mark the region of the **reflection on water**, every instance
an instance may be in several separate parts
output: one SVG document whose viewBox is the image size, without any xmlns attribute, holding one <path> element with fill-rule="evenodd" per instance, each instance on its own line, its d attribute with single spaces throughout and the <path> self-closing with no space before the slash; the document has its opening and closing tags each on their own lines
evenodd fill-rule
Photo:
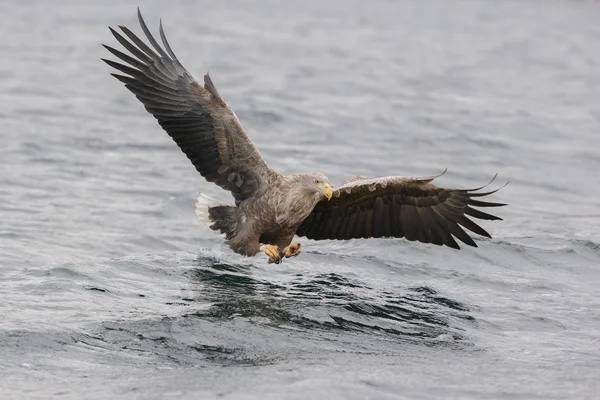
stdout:
<svg viewBox="0 0 600 400">
<path fill-rule="evenodd" d="M 196 302 L 212 303 L 208 309 L 195 313 L 196 317 L 223 320 L 240 317 L 247 318 L 264 317 L 262 323 L 275 326 L 293 327 L 297 329 L 315 329 L 385 335 L 401 340 L 416 340 L 426 344 L 439 344 L 439 338 L 451 339 L 452 343 L 465 340 L 459 326 L 453 326 L 452 321 L 475 322 L 466 305 L 445 297 L 428 287 L 407 288 L 398 293 L 379 291 L 352 279 L 333 273 L 304 276 L 299 274 L 289 283 L 275 284 L 252 276 L 251 266 L 225 264 L 206 257 L 201 257 L 196 260 L 197 267 L 189 273 L 190 280 L 198 284 Z"/>
<path fill-rule="evenodd" d="M 193 267 L 187 273 L 193 295 L 188 290 L 179 303 L 189 305 L 190 311 L 176 316 L 138 320 L 132 319 L 103 323 L 93 338 L 110 347 L 138 355 L 157 356 L 177 364 L 196 365 L 215 363 L 222 365 L 262 365 L 311 353 L 318 354 L 329 351 L 377 354 L 404 351 L 404 347 L 397 345 L 438 346 L 460 350 L 473 345 L 464 334 L 467 325 L 476 323 L 466 305 L 443 296 L 430 287 L 408 287 L 395 292 L 377 290 L 356 280 L 333 273 L 321 274 L 297 274 L 285 282 L 273 282 L 257 276 L 255 267 L 243 264 L 228 264 L 211 257 L 199 257 L 192 261 Z"/>
</svg>

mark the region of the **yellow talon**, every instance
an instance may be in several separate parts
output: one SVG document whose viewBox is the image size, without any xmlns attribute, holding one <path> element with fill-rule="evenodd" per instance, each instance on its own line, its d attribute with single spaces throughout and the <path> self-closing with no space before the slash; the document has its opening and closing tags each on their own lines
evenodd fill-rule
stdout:
<svg viewBox="0 0 600 400">
<path fill-rule="evenodd" d="M 301 248 L 301 244 L 299 243 L 292 243 L 286 247 L 284 251 L 285 258 L 286 257 L 290 257 L 299 255 L 302 250 Z"/>
<path fill-rule="evenodd" d="M 278 246 L 270 245 L 261 245 L 260 250 L 266 254 L 269 258 L 269 263 L 274 263 L 278 264 L 282 261 L 283 253 L 279 248 Z"/>
</svg>

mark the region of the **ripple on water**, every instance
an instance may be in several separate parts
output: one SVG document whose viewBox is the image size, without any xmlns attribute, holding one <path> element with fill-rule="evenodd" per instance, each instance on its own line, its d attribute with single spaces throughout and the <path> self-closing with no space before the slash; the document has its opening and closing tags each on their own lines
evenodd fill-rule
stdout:
<svg viewBox="0 0 600 400">
<path fill-rule="evenodd" d="M 402 350 L 404 346 L 442 346 L 452 349 L 465 349 L 473 346 L 466 332 L 466 328 L 476 323 L 467 305 L 442 295 L 432 288 L 424 286 L 403 288 L 397 292 L 377 290 L 362 282 L 334 273 L 297 274 L 285 282 L 276 282 L 257 277 L 249 264 L 230 264 L 209 256 L 202 256 L 193 261 L 193 267 L 184 272 L 192 287 L 175 304 L 185 306 L 178 315 L 155 318 L 131 319 L 124 318 L 114 321 L 107 321 L 95 327 L 93 337 L 110 347 L 155 356 L 181 364 L 261 365 L 292 358 L 315 357 L 329 352 L 387 354 Z"/>
</svg>

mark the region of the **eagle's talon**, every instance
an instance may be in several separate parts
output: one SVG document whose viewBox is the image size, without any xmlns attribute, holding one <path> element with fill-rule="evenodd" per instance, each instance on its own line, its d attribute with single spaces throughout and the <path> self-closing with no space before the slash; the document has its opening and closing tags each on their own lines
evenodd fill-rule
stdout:
<svg viewBox="0 0 600 400">
<path fill-rule="evenodd" d="M 286 247 L 284 251 L 285 257 L 287 257 L 287 258 L 299 255 L 302 250 L 301 248 L 301 244 L 299 243 L 292 243 Z"/>
<path fill-rule="evenodd" d="M 264 245 L 259 249 L 262 251 L 269 257 L 269 263 L 274 263 L 278 264 L 281 263 L 283 257 L 283 253 L 279 248 L 278 246 L 270 245 Z"/>
</svg>

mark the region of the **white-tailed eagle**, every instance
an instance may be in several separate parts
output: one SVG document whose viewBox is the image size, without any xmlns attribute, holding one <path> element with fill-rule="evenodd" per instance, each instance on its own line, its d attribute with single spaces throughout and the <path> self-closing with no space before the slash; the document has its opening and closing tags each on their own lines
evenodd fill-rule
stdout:
<svg viewBox="0 0 600 400">
<path fill-rule="evenodd" d="M 469 217 L 486 220 L 500 220 L 496 216 L 480 211 L 475 207 L 495 207 L 504 205 L 477 199 L 495 192 L 479 192 L 480 188 L 468 190 L 442 188 L 431 183 L 435 177 L 422 178 L 393 176 L 373 179 L 355 177 L 340 187 L 332 188 L 323 173 L 307 173 L 287 176 L 277 173 L 265 162 L 234 113 L 220 95 L 208 74 L 204 75 L 204 84 L 197 82 L 178 60 L 166 39 L 161 23 L 159 32 L 163 47 L 158 43 L 148 29 L 138 9 L 139 23 L 150 45 L 146 44 L 127 28 L 120 26 L 123 35 L 110 28 L 113 35 L 129 54 L 104 45 L 120 62 L 103 60 L 120 73 L 111 74 L 122 82 L 142 103 L 185 154 L 203 177 L 232 193 L 236 206 L 208 204 L 202 200 L 197 203 L 197 215 L 207 217 L 212 229 L 225 235 L 228 244 L 234 252 L 250 257 L 264 251 L 272 262 L 279 263 L 283 258 L 300 254 L 301 245 L 292 241 L 295 235 L 315 240 L 392 237 L 459 248 L 455 238 L 472 247 L 477 245 L 463 228 L 483 236 L 492 237 Z"/>
</svg>

